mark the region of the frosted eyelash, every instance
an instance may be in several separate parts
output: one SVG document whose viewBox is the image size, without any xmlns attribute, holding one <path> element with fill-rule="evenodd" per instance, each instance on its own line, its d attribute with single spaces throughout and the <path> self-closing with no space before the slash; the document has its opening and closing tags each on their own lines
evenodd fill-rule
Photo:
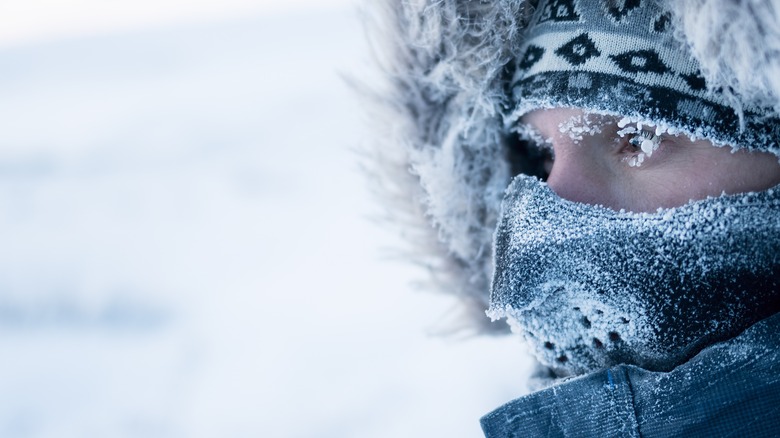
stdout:
<svg viewBox="0 0 780 438">
<path fill-rule="evenodd" d="M 631 122 L 625 118 L 618 122 L 618 127 L 623 128 L 616 133 L 621 137 L 628 135 L 632 135 L 628 142 L 642 151 L 627 160 L 630 167 L 639 167 L 646 158 L 651 156 L 658 148 L 662 140 L 661 136 L 667 129 L 663 127 L 656 127 L 654 132 L 643 129 L 643 122 L 636 122 L 635 125 L 629 124 Z"/>
<path fill-rule="evenodd" d="M 641 149 L 647 156 L 651 156 L 653 152 L 657 149 L 661 141 L 660 136 L 648 131 L 639 131 L 635 136 L 629 139 L 629 143 Z"/>
</svg>

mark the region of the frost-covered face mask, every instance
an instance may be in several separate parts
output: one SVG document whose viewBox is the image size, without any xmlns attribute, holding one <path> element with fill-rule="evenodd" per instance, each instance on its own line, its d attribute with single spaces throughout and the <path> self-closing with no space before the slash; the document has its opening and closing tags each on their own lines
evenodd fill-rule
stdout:
<svg viewBox="0 0 780 438">
<path fill-rule="evenodd" d="M 539 360 L 561 375 L 580 374 L 620 363 L 634 364 L 653 370 L 668 370 L 688 359 L 709 344 L 732 337 L 759 320 L 780 310 L 780 189 L 710 198 L 654 213 L 630 213 L 568 201 L 557 196 L 547 185 L 534 177 L 519 174 L 509 186 L 503 202 L 501 219 L 495 235 L 495 270 L 488 314 L 494 319 L 507 317 L 514 330 L 524 333 Z"/>
</svg>

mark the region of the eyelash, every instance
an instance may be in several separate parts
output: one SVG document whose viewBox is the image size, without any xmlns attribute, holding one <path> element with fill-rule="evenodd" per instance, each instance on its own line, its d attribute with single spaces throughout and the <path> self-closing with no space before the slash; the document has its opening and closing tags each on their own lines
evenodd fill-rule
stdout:
<svg viewBox="0 0 780 438">
<path fill-rule="evenodd" d="M 637 133 L 631 138 L 628 141 L 628 142 L 641 150 L 641 144 L 643 140 L 642 139 L 650 140 L 653 141 L 659 137 L 654 133 L 642 130 Z"/>
<path fill-rule="evenodd" d="M 625 148 L 620 150 L 629 155 L 621 159 L 631 167 L 638 167 L 659 148 L 662 141 L 662 137 L 653 132 L 645 130 L 638 130 L 635 132 L 627 135 L 631 137 L 627 139 Z"/>
<path fill-rule="evenodd" d="M 661 136 L 657 135 L 653 132 L 645 130 L 640 130 L 615 139 L 623 146 L 619 149 L 620 159 L 631 167 L 639 167 L 649 157 L 656 151 L 663 140 Z M 552 146 L 548 144 L 541 144 L 527 139 L 527 145 L 538 154 L 537 157 L 540 161 L 540 167 L 543 167 L 543 178 L 545 181 L 554 160 L 554 150 Z M 653 144 L 650 154 L 646 153 L 642 148 L 642 142 L 650 140 Z"/>
<path fill-rule="evenodd" d="M 658 149 L 663 140 L 663 135 L 658 135 L 653 131 L 645 129 L 637 129 L 634 127 L 632 131 L 617 134 L 615 140 L 620 146 L 617 150 L 620 161 L 626 164 L 630 167 L 638 167 Z M 554 149 L 551 143 L 539 143 L 538 139 L 526 137 L 523 140 L 532 156 L 528 158 L 535 159 L 537 162 L 539 177 L 546 181 L 555 159 Z M 643 143 L 649 140 L 652 144 L 646 144 L 643 150 Z"/>
</svg>

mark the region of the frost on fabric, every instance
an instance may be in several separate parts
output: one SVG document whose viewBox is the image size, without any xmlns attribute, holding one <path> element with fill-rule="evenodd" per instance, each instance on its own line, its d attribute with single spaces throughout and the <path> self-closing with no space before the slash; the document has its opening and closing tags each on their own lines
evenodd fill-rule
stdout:
<svg viewBox="0 0 780 438">
<path fill-rule="evenodd" d="M 495 235 L 495 267 L 489 313 L 492 319 L 507 317 L 514 330 L 523 333 L 538 359 L 561 375 L 576 375 L 620 363 L 636 364 L 651 370 L 668 370 L 691 357 L 707 345 L 731 337 L 757 321 L 780 310 L 780 220 L 780 190 L 715 197 L 652 213 L 630 213 L 567 201 L 554 194 L 547 185 L 535 178 L 521 175 L 510 184 L 503 202 L 502 216 Z"/>
</svg>

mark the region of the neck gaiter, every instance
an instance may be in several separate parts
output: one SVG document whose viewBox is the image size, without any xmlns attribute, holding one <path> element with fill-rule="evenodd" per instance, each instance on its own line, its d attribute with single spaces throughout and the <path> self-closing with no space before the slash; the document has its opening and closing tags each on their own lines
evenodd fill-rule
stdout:
<svg viewBox="0 0 780 438">
<path fill-rule="evenodd" d="M 734 336 L 752 324 L 780 310 L 780 189 L 737 195 L 725 195 L 651 213 L 618 212 L 611 209 L 567 201 L 557 196 L 547 185 L 534 177 L 520 175 L 508 186 L 502 207 L 502 216 L 495 234 L 495 268 L 488 315 L 495 319 L 507 317 L 514 330 L 523 333 L 539 361 L 561 375 L 576 375 L 621 363 L 635 364 L 651 370 L 667 371 L 688 359 L 708 345 Z"/>
</svg>

